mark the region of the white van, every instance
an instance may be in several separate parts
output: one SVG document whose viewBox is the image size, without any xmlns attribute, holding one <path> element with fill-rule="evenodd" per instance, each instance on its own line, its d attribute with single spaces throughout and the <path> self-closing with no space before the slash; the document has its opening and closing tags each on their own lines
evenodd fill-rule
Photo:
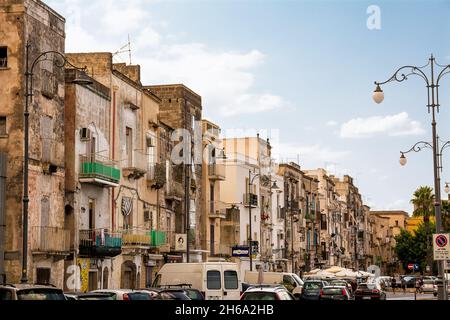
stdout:
<svg viewBox="0 0 450 320">
<path fill-rule="evenodd" d="M 220 262 L 205 262 L 203 263 L 169 263 L 162 266 L 155 279 L 153 286 L 157 288 L 168 286 L 174 286 L 184 284 L 189 284 L 192 288 L 200 290 L 203 294 L 206 300 L 239 300 L 241 293 L 241 281 L 239 275 L 239 268 L 236 263 Z"/>
<path fill-rule="evenodd" d="M 272 272 L 263 272 L 263 280 L 261 284 L 272 285 L 272 284 L 279 285 L 285 285 L 288 290 L 296 297 L 300 296 L 302 291 L 303 286 L 303 282 L 298 275 L 294 273 Z M 255 285 L 259 284 L 258 281 L 259 271 L 246 271 L 244 278 L 244 283 L 251 285 Z"/>
</svg>

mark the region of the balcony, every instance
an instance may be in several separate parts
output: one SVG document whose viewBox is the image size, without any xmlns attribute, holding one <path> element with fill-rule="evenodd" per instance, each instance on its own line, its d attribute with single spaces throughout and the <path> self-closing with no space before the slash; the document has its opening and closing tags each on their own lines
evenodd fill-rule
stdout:
<svg viewBox="0 0 450 320">
<path fill-rule="evenodd" d="M 215 181 L 224 181 L 225 179 L 225 165 L 223 164 L 213 164 L 209 165 L 209 179 Z"/>
<path fill-rule="evenodd" d="M 160 189 L 165 185 L 166 181 L 166 168 L 165 164 L 159 163 L 155 163 L 157 164 L 150 164 L 148 165 L 146 177 L 148 186 L 149 186 L 156 189 Z"/>
<path fill-rule="evenodd" d="M 167 234 L 166 232 L 153 230 L 151 232 L 151 246 L 154 247 L 158 247 L 164 245 L 168 243 Z"/>
<path fill-rule="evenodd" d="M 31 227 L 31 251 L 34 255 L 45 254 L 43 255 L 64 256 L 62 257 L 69 255 L 70 249 L 70 231 L 62 228 L 52 227 Z"/>
<path fill-rule="evenodd" d="M 135 151 L 135 152 L 129 154 L 126 160 L 122 169 L 123 173 L 123 176 L 129 179 L 134 179 L 136 180 L 144 177 L 147 172 L 148 168 L 148 156 L 140 152 Z"/>
<path fill-rule="evenodd" d="M 258 205 L 258 196 L 255 194 L 250 193 L 247 193 L 243 194 L 243 204 L 245 207 L 249 207 L 256 208 Z"/>
<path fill-rule="evenodd" d="M 152 237 L 151 230 L 147 229 L 131 228 L 129 229 L 125 229 L 121 230 L 122 238 L 122 249 L 137 249 L 135 250 L 144 249 L 150 249 L 152 242 Z"/>
<path fill-rule="evenodd" d="M 120 170 L 116 166 L 114 162 L 106 158 L 99 156 L 100 155 L 91 156 L 81 155 L 80 158 L 80 164 L 79 181 L 82 183 L 90 183 L 99 185 L 105 187 L 116 187 L 119 185 L 120 177 Z"/>
<path fill-rule="evenodd" d="M 209 215 L 210 218 L 215 218 L 226 219 L 226 209 L 217 209 L 215 210 L 210 210 Z"/>
<path fill-rule="evenodd" d="M 119 233 L 114 233 L 110 232 L 106 229 L 97 229 L 95 230 L 80 230 L 79 235 L 79 251 L 80 255 L 83 255 L 95 257 L 115 257 L 121 253 L 122 243 L 122 235 Z"/>
</svg>

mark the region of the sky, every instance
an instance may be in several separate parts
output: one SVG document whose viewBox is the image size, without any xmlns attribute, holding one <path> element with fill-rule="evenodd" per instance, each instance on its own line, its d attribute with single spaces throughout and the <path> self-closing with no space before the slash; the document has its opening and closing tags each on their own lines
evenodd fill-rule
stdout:
<svg viewBox="0 0 450 320">
<path fill-rule="evenodd" d="M 431 115 L 426 111 L 427 93 L 424 80 L 414 75 L 401 83 L 393 82 L 383 86 L 385 101 L 378 105 L 373 102 L 374 81 L 384 81 L 391 77 L 398 68 L 405 65 L 425 66 L 432 53 L 440 65 L 450 64 L 450 2 L 433 0 L 417 1 L 391 1 L 214 0 L 43 0 L 66 18 L 66 52 L 119 52 L 113 57 L 116 62 L 130 62 L 129 52 L 120 52 L 131 38 L 131 64 L 141 64 L 142 82 L 147 85 L 156 84 L 183 83 L 202 96 L 204 117 L 218 124 L 226 136 L 257 134 L 271 139 L 275 157 L 280 161 L 299 161 L 303 170 L 321 167 L 338 176 L 352 175 L 365 203 L 375 210 L 399 210 L 412 211 L 410 200 L 415 189 L 423 184 L 433 186 L 432 151 L 427 149 L 407 155 L 408 163 L 404 168 L 399 165 L 400 151 L 406 151 L 419 141 L 431 141 Z M 450 78 L 441 81 L 440 100 L 441 108 L 437 118 L 438 133 L 444 141 L 450 140 Z M 450 153 L 444 150 L 442 182 L 450 181 Z M 430 68 L 423 70 L 429 75 Z"/>
</svg>

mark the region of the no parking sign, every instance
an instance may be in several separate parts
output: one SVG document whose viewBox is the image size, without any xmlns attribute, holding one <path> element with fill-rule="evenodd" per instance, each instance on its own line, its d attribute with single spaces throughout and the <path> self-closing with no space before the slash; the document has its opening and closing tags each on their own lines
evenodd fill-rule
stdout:
<svg viewBox="0 0 450 320">
<path fill-rule="evenodd" d="M 446 260 L 450 259 L 450 249 L 449 238 L 449 234 L 433 234 L 433 242 L 434 260 Z"/>
</svg>

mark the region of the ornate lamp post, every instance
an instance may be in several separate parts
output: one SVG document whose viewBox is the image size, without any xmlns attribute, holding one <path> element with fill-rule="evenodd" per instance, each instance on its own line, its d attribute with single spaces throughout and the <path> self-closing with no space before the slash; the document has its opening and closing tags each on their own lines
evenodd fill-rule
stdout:
<svg viewBox="0 0 450 320">
<path fill-rule="evenodd" d="M 419 142 L 412 148 L 408 152 L 413 151 L 419 151 L 424 147 L 430 147 L 433 151 L 433 166 L 434 176 L 435 202 L 436 224 L 436 233 L 442 232 L 441 199 L 441 195 L 439 169 L 442 169 L 440 162 L 442 151 L 448 144 L 446 142 L 439 153 L 439 143 L 437 135 L 436 122 L 436 113 L 439 113 L 439 90 L 440 82 L 444 76 L 450 72 L 450 65 L 439 65 L 436 61 L 432 54 L 427 64 L 420 67 L 408 65 L 400 67 L 389 79 L 383 82 L 375 82 L 376 88 L 373 94 L 374 101 L 379 104 L 384 101 L 384 93 L 381 86 L 387 83 L 395 81 L 400 82 L 407 80 L 409 76 L 414 75 L 421 77 L 425 82 L 427 90 L 427 103 L 428 113 L 432 113 L 432 142 Z M 438 300 L 447 300 L 449 295 L 445 286 L 445 289 L 442 282 L 438 286 Z M 443 261 L 438 261 L 439 276 L 445 281 L 444 268 Z M 407 152 L 401 152 L 400 165 L 405 165 L 407 161 L 405 155 Z M 435 74 L 435 65 L 442 67 L 438 75 Z M 431 68 L 429 77 L 424 70 L 429 66 Z"/>
<path fill-rule="evenodd" d="M 48 51 L 40 53 L 31 63 L 31 69 L 29 63 L 31 44 L 27 42 L 26 47 L 25 95 L 24 128 L 25 126 L 24 139 L 24 173 L 23 210 L 23 232 L 22 255 L 22 264 L 21 283 L 27 283 L 28 279 L 27 275 L 28 271 L 28 215 L 29 193 L 29 179 L 28 175 L 29 165 L 29 103 L 32 102 L 33 96 L 33 82 L 34 68 L 40 63 L 46 61 L 52 61 L 55 66 L 61 69 L 68 65 L 82 73 L 72 81 L 74 83 L 84 85 L 93 84 L 92 80 L 85 75 L 86 68 L 79 68 L 71 64 L 67 59 L 64 54 L 56 51 Z"/>
</svg>

